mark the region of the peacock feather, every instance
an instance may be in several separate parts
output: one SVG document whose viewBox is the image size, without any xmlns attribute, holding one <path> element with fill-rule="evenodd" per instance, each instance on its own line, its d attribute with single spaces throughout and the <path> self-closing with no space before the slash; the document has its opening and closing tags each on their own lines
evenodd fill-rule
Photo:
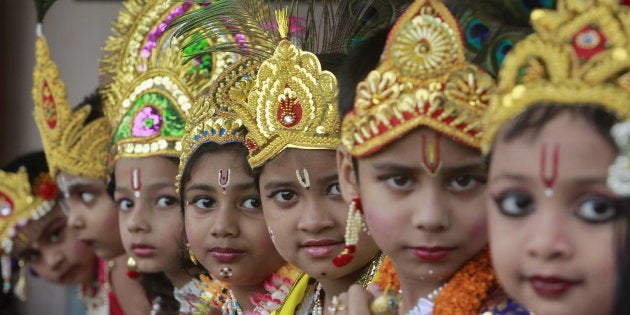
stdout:
<svg viewBox="0 0 630 315">
<path fill-rule="evenodd" d="M 56 0 L 34 0 L 35 8 L 36 6 L 37 17 L 37 21 L 38 23 L 42 23 L 45 15 L 50 7 L 51 7 Z"/>
</svg>

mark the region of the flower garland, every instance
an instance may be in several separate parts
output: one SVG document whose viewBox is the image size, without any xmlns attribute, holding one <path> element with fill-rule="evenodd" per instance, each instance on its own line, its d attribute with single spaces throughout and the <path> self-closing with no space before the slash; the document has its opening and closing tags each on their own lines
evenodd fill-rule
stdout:
<svg viewBox="0 0 630 315">
<path fill-rule="evenodd" d="M 385 256 L 382 261 L 380 266 L 374 278 L 373 283 L 379 286 L 383 291 L 390 290 L 397 292 L 400 288 L 400 283 L 395 270 L 391 259 L 389 256 Z"/>
<path fill-rule="evenodd" d="M 458 314 L 476 314 L 488 296 L 489 290 L 498 284 L 495 273 L 490 261 L 489 249 L 486 247 L 470 261 L 456 272 L 441 292 L 437 296 L 433 310 L 433 315 Z"/>
<path fill-rule="evenodd" d="M 249 299 L 256 308 L 252 311 L 245 311 L 244 314 L 257 315 L 268 315 L 282 304 L 290 292 L 295 281 L 301 273 L 301 270 L 294 266 L 289 264 L 285 264 L 268 278 L 263 285 L 267 293 L 257 293 Z M 238 304 L 231 297 L 231 289 L 229 284 L 212 278 L 206 275 L 200 276 L 201 284 L 198 284 L 204 291 L 198 303 L 194 303 L 194 307 L 198 312 L 209 314 L 211 310 L 222 309 L 226 303 Z"/>
</svg>

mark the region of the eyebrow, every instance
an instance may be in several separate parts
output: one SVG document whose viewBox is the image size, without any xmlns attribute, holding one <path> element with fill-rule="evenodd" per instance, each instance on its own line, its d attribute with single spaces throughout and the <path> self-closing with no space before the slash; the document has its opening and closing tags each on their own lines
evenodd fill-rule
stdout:
<svg viewBox="0 0 630 315">
<path fill-rule="evenodd" d="M 174 183 L 168 182 L 159 182 L 153 184 L 149 186 L 148 187 L 149 190 L 156 190 L 164 188 L 171 188 L 175 189 Z M 114 191 L 120 193 L 130 193 L 131 191 L 129 188 L 125 187 L 116 187 Z"/>
<path fill-rule="evenodd" d="M 372 168 L 378 171 L 397 172 L 419 172 L 423 169 L 419 166 L 417 167 L 415 166 L 409 166 L 398 164 L 388 162 L 382 163 L 380 163 L 376 162 L 371 164 Z"/>
<path fill-rule="evenodd" d="M 51 222 L 42 232 L 37 238 L 37 240 L 41 240 L 42 238 L 46 238 L 53 231 L 59 228 L 63 228 L 67 227 L 67 222 L 65 218 L 61 217 Z"/>
<path fill-rule="evenodd" d="M 186 192 L 197 190 L 204 191 L 216 192 L 220 190 L 215 187 L 210 185 L 200 183 L 199 184 L 195 184 L 190 186 L 186 188 Z M 230 187 L 237 190 L 242 191 L 255 188 L 255 183 L 253 182 L 245 182 L 247 183 L 242 183 L 234 185 L 230 185 L 229 187 Z"/>
<path fill-rule="evenodd" d="M 447 168 L 444 168 L 443 171 L 445 174 L 464 173 L 478 172 L 480 171 L 486 173 L 488 172 L 482 168 L 483 163 L 472 163 L 474 164 L 460 165 Z"/>
<path fill-rule="evenodd" d="M 68 192 L 70 192 L 82 189 L 82 190 L 94 188 L 92 184 L 88 183 L 82 183 L 78 182 L 67 186 L 66 188 Z"/>
</svg>

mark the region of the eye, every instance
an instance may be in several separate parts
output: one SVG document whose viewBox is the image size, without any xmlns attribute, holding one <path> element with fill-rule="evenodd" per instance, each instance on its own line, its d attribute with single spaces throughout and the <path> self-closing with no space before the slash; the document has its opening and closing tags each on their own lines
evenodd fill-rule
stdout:
<svg viewBox="0 0 630 315">
<path fill-rule="evenodd" d="M 517 217 L 526 215 L 534 211 L 534 204 L 532 199 L 530 195 L 526 193 L 517 191 L 509 191 L 502 194 L 494 200 L 498 208 L 501 213 L 507 216 Z"/>
<path fill-rule="evenodd" d="M 397 176 L 391 176 L 385 179 L 387 185 L 394 189 L 399 190 L 405 190 L 410 189 L 414 182 L 412 178 L 407 176 L 399 175 L 395 175 Z"/>
<path fill-rule="evenodd" d="M 156 203 L 157 206 L 160 207 L 165 208 L 173 206 L 178 204 L 178 199 L 173 197 L 167 196 L 161 196 L 163 197 L 159 197 Z"/>
<path fill-rule="evenodd" d="M 127 199 L 121 199 L 116 201 L 118 205 L 119 210 L 124 211 L 128 211 L 132 208 L 134 207 L 134 203 L 131 200 Z"/>
<path fill-rule="evenodd" d="M 462 176 L 458 176 L 448 182 L 448 186 L 452 191 L 457 192 L 462 192 L 471 190 L 478 187 L 480 185 L 484 183 L 473 176 L 464 175 Z"/>
<path fill-rule="evenodd" d="M 253 197 L 248 197 L 244 199 L 240 206 L 243 208 L 248 209 L 259 209 L 261 206 L 261 202 L 259 198 Z"/>
<path fill-rule="evenodd" d="M 216 202 L 214 199 L 206 197 L 197 197 L 193 199 L 191 203 L 195 205 L 197 208 L 202 209 L 210 209 L 216 207 Z"/>
<path fill-rule="evenodd" d="M 612 201 L 603 197 L 597 196 L 595 197 L 591 197 L 587 199 L 582 201 L 578 206 L 576 213 L 577 216 L 584 220 L 588 222 L 595 223 L 601 223 L 609 221 L 616 218 L 619 211 L 615 206 Z"/>
<path fill-rule="evenodd" d="M 335 183 L 327 187 L 327 194 L 330 195 L 336 196 L 341 195 L 340 187 L 339 183 Z"/>
<path fill-rule="evenodd" d="M 63 230 L 64 232 L 64 227 L 63 227 L 56 229 L 52 230 L 50 234 L 48 236 L 48 242 L 52 243 L 56 243 L 60 242 L 62 236 Z"/>
<path fill-rule="evenodd" d="M 273 192 L 267 197 L 273 199 L 278 202 L 282 203 L 286 203 L 291 202 L 297 200 L 298 197 L 296 193 L 290 190 L 283 190 L 279 191 Z"/>
<path fill-rule="evenodd" d="M 86 191 L 84 192 L 80 192 L 79 195 L 82 201 L 86 204 L 88 204 L 95 200 L 95 194 Z"/>
</svg>

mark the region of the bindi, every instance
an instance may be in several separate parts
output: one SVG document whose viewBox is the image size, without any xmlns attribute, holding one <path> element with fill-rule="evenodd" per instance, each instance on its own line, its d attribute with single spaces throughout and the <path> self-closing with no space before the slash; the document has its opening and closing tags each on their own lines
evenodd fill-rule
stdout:
<svg viewBox="0 0 630 315">
<path fill-rule="evenodd" d="M 441 155 L 440 140 L 440 134 L 434 134 L 432 139 L 428 139 L 427 135 L 422 135 L 422 162 L 421 166 L 431 177 L 435 176 L 439 171 L 442 165 Z"/>
<path fill-rule="evenodd" d="M 141 179 L 141 173 L 139 168 L 133 168 L 131 172 L 131 186 L 133 191 L 136 198 L 140 198 L 141 194 L 140 191 L 142 186 Z"/>
<path fill-rule="evenodd" d="M 303 175 L 301 174 L 299 170 L 296 169 L 296 176 L 297 180 L 300 185 L 308 190 L 309 190 L 311 184 L 310 181 L 309 173 L 308 173 L 307 169 L 302 169 Z"/>
<path fill-rule="evenodd" d="M 552 197 L 554 193 L 553 189 L 558 177 L 559 171 L 559 144 L 557 143 L 553 144 L 551 153 L 548 151 L 548 147 L 547 143 L 543 143 L 541 147 L 540 156 L 540 174 L 541 180 L 545 189 L 544 194 L 548 197 Z"/>
<path fill-rule="evenodd" d="M 229 169 L 224 173 L 223 169 L 220 169 L 218 173 L 218 183 L 222 190 L 223 195 L 226 195 L 226 190 L 228 187 L 230 183 L 231 169 Z"/>
</svg>

